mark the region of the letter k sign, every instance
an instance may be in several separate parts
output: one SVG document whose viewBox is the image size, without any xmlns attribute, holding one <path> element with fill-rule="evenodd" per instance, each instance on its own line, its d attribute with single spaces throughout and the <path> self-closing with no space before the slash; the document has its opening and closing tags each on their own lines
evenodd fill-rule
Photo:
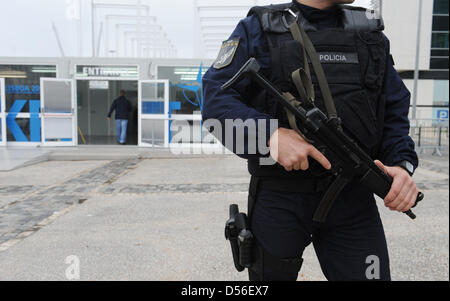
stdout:
<svg viewBox="0 0 450 301">
<path fill-rule="evenodd" d="M 6 119 L 7 126 L 17 142 L 41 142 L 41 124 L 39 116 L 40 108 L 40 100 L 29 100 L 30 114 L 30 141 L 19 126 L 16 121 L 17 116 L 22 110 L 26 104 L 28 100 L 16 100 L 13 105 L 10 109 Z"/>
</svg>

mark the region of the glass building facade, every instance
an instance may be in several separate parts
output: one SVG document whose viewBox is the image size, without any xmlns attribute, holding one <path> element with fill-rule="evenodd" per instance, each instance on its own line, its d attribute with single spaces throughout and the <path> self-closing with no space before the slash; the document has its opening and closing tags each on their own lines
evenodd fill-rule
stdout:
<svg viewBox="0 0 450 301">
<path fill-rule="evenodd" d="M 56 78 L 57 74 L 55 65 L 0 65 L 0 78 L 5 78 L 5 112 L 8 114 L 6 119 L 7 125 L 7 140 L 10 142 L 41 142 L 40 100 L 40 80 L 42 77 L 49 78 Z"/>
<path fill-rule="evenodd" d="M 449 0 L 435 0 L 433 10 L 432 38 L 431 52 L 430 67 L 431 70 L 449 70 Z"/>
<path fill-rule="evenodd" d="M 177 144 L 199 144 L 203 142 L 203 138 L 209 133 L 202 127 L 201 114 L 203 109 L 202 78 L 209 68 L 202 65 L 198 66 L 158 66 L 157 73 L 159 79 L 169 79 L 169 98 L 170 102 L 169 111 L 169 116 L 176 119 L 177 116 L 183 116 L 182 120 L 171 120 L 169 126 L 169 142 Z"/>
<path fill-rule="evenodd" d="M 201 89 L 203 75 L 205 74 L 208 68 L 202 66 L 192 67 L 187 67 L 159 66 L 157 70 L 158 78 L 161 79 L 168 79 L 170 83 L 169 96 L 172 108 L 171 113 L 176 114 L 190 115 L 201 111 L 203 103 Z"/>
</svg>

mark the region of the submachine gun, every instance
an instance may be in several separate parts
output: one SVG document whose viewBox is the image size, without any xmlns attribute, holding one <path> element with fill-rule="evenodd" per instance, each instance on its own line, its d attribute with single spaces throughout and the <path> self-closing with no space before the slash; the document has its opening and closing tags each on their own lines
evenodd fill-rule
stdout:
<svg viewBox="0 0 450 301">
<path fill-rule="evenodd" d="M 294 105 L 270 82 L 260 73 L 261 67 L 255 58 L 250 58 L 232 79 L 222 86 L 222 91 L 232 87 L 247 77 L 253 80 L 272 95 L 282 106 L 293 114 L 296 118 L 296 124 L 301 133 L 317 148 L 322 152 L 332 165 L 331 173 L 335 176 L 334 181 L 324 195 L 314 216 L 314 221 L 319 222 L 324 222 L 335 200 L 346 185 L 353 181 L 357 181 L 362 185 L 384 200 L 391 188 L 393 179 L 375 164 L 372 158 L 363 150 L 358 146 L 356 142 L 344 133 L 341 126 L 341 121 L 338 117 L 333 118 L 329 118 L 318 108 L 313 104 L 307 108 L 300 105 Z M 412 219 L 416 219 L 416 215 L 410 210 L 403 212 Z M 424 198 L 423 193 L 419 192 L 414 207 Z"/>
</svg>

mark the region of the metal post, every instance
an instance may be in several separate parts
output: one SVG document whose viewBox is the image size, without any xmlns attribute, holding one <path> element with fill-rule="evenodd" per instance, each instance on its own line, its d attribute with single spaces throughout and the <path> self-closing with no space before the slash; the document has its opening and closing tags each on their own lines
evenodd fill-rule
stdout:
<svg viewBox="0 0 450 301">
<path fill-rule="evenodd" d="M 82 18 L 82 8 L 83 8 L 81 3 L 83 2 L 79 1 L 79 11 L 78 28 L 78 56 L 81 57 L 83 53 L 83 30 L 82 25 L 83 27 Z"/>
<path fill-rule="evenodd" d="M 414 80 L 414 85 L 412 103 L 412 120 L 416 120 L 417 101 L 418 87 L 419 73 L 420 51 L 420 43 L 422 24 L 422 8 L 423 0 L 419 0 L 419 6 L 418 23 L 417 28 L 416 49 L 416 59 L 415 63 Z"/>
<path fill-rule="evenodd" d="M 101 38 L 102 40 L 103 30 L 103 21 L 100 26 L 98 38 L 97 44 L 97 48 L 96 55 L 98 56 L 100 54 Z"/>
<path fill-rule="evenodd" d="M 58 32 L 57 28 L 54 22 L 52 22 L 52 28 L 54 32 L 57 42 L 60 52 L 62 57 L 65 57 L 65 53 L 63 49 L 63 48 Z"/>
<path fill-rule="evenodd" d="M 141 8 L 140 10 L 141 4 L 141 0 L 137 0 L 137 31 L 139 34 L 140 36 L 141 32 Z M 140 38 L 138 38 L 137 41 L 137 57 L 141 57 L 142 52 L 141 47 L 142 47 L 142 43 Z"/>
<path fill-rule="evenodd" d="M 155 146 L 154 129 L 154 125 L 153 125 L 155 122 L 153 119 L 152 123 L 152 127 L 151 125 L 152 131 L 152 148 L 156 147 Z"/>
<path fill-rule="evenodd" d="M 120 57 L 121 54 L 123 57 L 123 54 L 119 48 L 119 40 L 118 25 L 116 24 L 115 28 L 116 28 L 114 32 L 115 32 L 115 48 L 117 56 L 118 57 Z"/>
<path fill-rule="evenodd" d="M 421 137 L 422 128 L 420 127 L 419 126 L 419 130 L 418 137 L 419 135 L 418 140 L 418 146 L 420 149 L 421 145 L 421 139 L 422 135 Z"/>
<path fill-rule="evenodd" d="M 440 150 L 441 144 L 442 127 L 439 123 L 438 130 L 437 144 L 433 153 L 433 155 L 442 156 L 442 154 Z"/>
<path fill-rule="evenodd" d="M 442 143 L 442 138 L 441 140 L 442 132 L 442 128 L 443 127 L 439 126 L 438 135 L 438 146 L 441 147 Z"/>
<path fill-rule="evenodd" d="M 107 15 L 105 18 L 105 57 L 109 57 L 110 52 L 109 39 L 109 19 Z"/>
<path fill-rule="evenodd" d="M 92 57 L 95 57 L 96 53 L 95 55 L 95 5 L 94 0 L 91 0 L 91 34 L 92 42 L 91 40 L 92 46 Z"/>
</svg>

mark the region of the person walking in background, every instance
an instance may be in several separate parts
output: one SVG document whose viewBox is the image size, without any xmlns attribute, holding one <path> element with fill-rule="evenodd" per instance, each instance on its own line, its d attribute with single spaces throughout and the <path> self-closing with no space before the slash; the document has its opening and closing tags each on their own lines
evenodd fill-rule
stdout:
<svg viewBox="0 0 450 301">
<path fill-rule="evenodd" d="M 125 91 L 121 90 L 119 98 L 115 99 L 111 106 L 107 119 L 109 121 L 114 110 L 115 112 L 116 126 L 117 134 L 117 139 L 119 144 L 124 145 L 126 144 L 128 122 L 129 118 L 129 114 L 132 110 L 132 106 L 129 100 L 125 96 Z"/>
</svg>

